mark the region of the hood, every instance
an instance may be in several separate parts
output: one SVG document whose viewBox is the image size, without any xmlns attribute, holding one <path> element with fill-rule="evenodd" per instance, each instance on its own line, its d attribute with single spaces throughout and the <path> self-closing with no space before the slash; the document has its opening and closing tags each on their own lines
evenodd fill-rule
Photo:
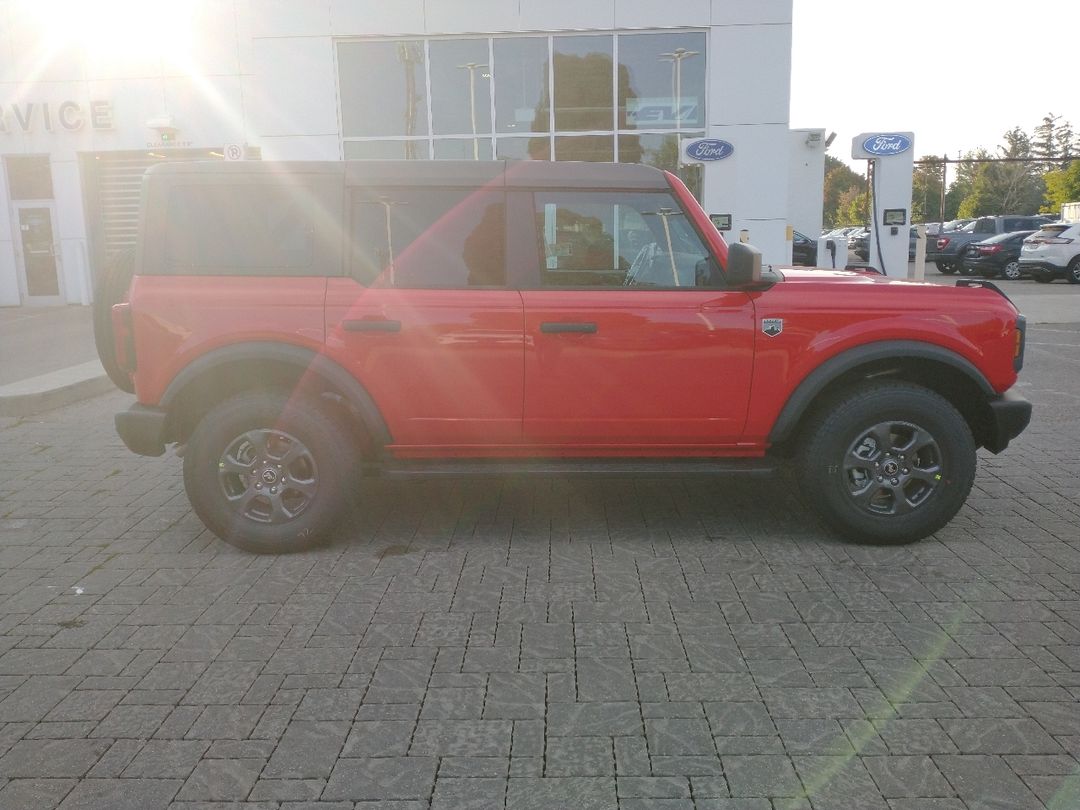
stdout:
<svg viewBox="0 0 1080 810">
<path fill-rule="evenodd" d="M 861 271 L 853 271 L 824 268 L 794 268 L 785 267 L 778 269 L 786 282 L 802 283 L 809 282 L 821 282 L 875 285 L 897 285 L 905 287 L 929 287 L 939 288 L 943 286 L 929 282 L 886 277 L 875 272 Z"/>
</svg>

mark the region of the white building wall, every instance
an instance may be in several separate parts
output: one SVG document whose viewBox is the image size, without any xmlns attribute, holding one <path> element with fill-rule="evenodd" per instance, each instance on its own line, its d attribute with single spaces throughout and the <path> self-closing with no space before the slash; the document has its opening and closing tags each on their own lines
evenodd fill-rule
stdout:
<svg viewBox="0 0 1080 810">
<path fill-rule="evenodd" d="M 788 209 L 789 221 L 794 229 L 813 239 L 819 237 L 823 220 L 823 199 L 820 193 L 823 189 L 825 160 L 824 129 L 800 129 L 789 131 L 789 176 Z"/>
<path fill-rule="evenodd" d="M 146 52 L 133 54 L 71 45 L 58 48 L 47 39 L 47 21 L 35 8 L 34 0 L 0 0 L 0 103 L 7 107 L 8 132 L 0 132 L 0 154 L 49 154 L 52 166 L 56 201 L 55 229 L 60 247 L 66 301 L 83 304 L 89 300 L 91 275 L 78 153 L 148 149 L 158 135 L 147 127 L 148 120 L 170 114 L 178 127 L 177 144 L 206 149 L 232 143 L 261 146 L 264 159 L 338 160 L 342 154 L 335 39 L 360 36 L 531 33 L 679 28 L 707 31 L 708 99 L 706 137 L 721 138 L 736 146 L 731 158 L 704 165 L 704 204 L 709 213 L 733 213 L 735 235 L 744 228 L 772 263 L 786 260 L 788 223 L 810 224 L 803 206 L 817 203 L 821 194 L 798 194 L 808 181 L 788 130 L 789 111 L 792 0 L 496 0 L 194 0 L 192 50 L 176 59 Z M 48 103 L 53 111 L 65 99 L 85 105 L 97 98 L 110 101 L 114 126 L 106 130 L 33 127 L 29 134 L 12 125 L 10 103 Z M 0 305 L 19 304 L 12 216 L 5 191 L 0 197 Z"/>
</svg>

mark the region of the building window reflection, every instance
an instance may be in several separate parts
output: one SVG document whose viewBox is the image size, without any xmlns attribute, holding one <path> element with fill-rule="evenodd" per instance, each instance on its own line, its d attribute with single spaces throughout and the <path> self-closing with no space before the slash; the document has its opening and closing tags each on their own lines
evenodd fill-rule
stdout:
<svg viewBox="0 0 1080 810">
<path fill-rule="evenodd" d="M 338 42 L 338 56 L 343 149 L 345 158 L 523 159 L 640 162 L 678 173 L 698 197 L 701 193 L 701 166 L 680 166 L 679 150 L 682 139 L 703 137 L 706 124 L 706 34 L 698 31 L 612 33 L 355 41 Z"/>
</svg>

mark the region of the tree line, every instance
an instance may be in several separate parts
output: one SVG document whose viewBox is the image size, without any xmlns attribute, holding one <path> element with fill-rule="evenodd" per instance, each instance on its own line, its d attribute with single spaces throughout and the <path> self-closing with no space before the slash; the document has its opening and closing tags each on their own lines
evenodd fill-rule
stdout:
<svg viewBox="0 0 1080 810">
<path fill-rule="evenodd" d="M 1060 116 L 1048 113 L 1030 134 L 1018 126 L 1003 134 L 1003 142 L 992 150 L 981 148 L 964 153 L 958 162 L 949 162 L 948 167 L 944 220 L 1002 214 L 1060 213 L 1062 203 L 1080 200 L 1080 134 Z M 836 158 L 827 155 L 824 189 L 824 224 L 829 227 L 863 224 L 869 221 L 867 179 Z M 917 161 L 914 169 L 911 222 L 936 222 L 940 219 L 943 163 L 940 156 L 928 155 Z M 973 162 L 989 158 L 1024 159 L 1010 162 Z"/>
</svg>

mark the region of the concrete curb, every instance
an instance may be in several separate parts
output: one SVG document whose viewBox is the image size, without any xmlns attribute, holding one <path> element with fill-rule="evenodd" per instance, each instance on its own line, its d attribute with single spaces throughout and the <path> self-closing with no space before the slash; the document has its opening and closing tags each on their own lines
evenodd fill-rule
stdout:
<svg viewBox="0 0 1080 810">
<path fill-rule="evenodd" d="M 0 386 L 0 416 L 21 417 L 40 413 L 67 405 L 114 390 L 115 386 L 105 373 L 99 361 L 95 360 L 54 372 Z"/>
</svg>

